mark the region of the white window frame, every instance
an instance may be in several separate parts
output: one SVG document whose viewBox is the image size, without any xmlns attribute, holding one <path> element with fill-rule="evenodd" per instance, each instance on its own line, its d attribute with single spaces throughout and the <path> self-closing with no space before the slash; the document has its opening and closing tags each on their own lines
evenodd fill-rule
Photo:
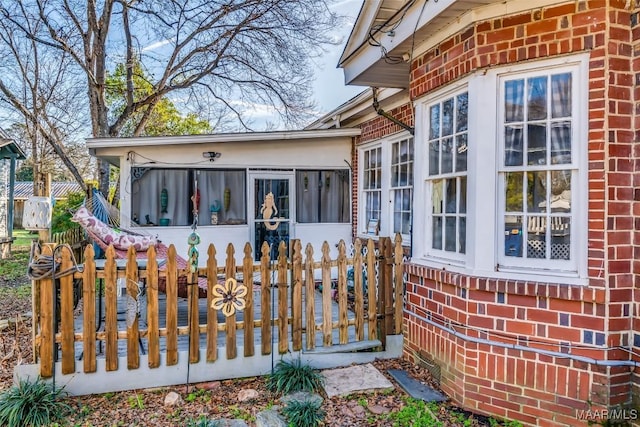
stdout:
<svg viewBox="0 0 640 427">
<path fill-rule="evenodd" d="M 467 162 L 467 168 L 464 172 L 456 171 L 454 163 L 450 172 L 439 172 L 433 175 L 430 174 L 429 160 L 430 150 L 430 114 L 432 106 L 439 105 L 450 99 L 455 99 L 460 95 L 469 91 L 465 83 L 438 94 L 425 104 L 425 139 L 421 141 L 424 151 L 424 155 L 421 159 L 425 162 L 424 173 L 422 177 L 424 181 L 424 190 L 425 197 L 423 202 L 425 213 L 426 224 L 423 236 L 425 236 L 424 252 L 427 257 L 460 264 L 464 263 L 466 259 L 466 249 L 464 253 L 459 252 L 459 242 L 456 237 L 456 251 L 447 251 L 444 247 L 441 249 L 433 248 L 433 207 L 432 202 L 433 198 L 434 180 L 442 181 L 444 194 L 444 185 L 447 179 L 455 179 L 457 183 L 456 188 L 456 208 L 460 199 L 460 182 L 458 178 L 465 177 L 468 185 L 468 158 Z M 458 219 L 464 217 L 465 221 L 469 214 L 468 201 L 465 201 L 467 208 L 464 214 L 457 211 L 453 214 L 447 215 L 445 208 L 439 216 L 446 220 L 447 217 L 455 217 L 457 222 L 456 231 L 459 224 Z M 454 128 L 450 136 L 455 146 L 455 138 L 457 134 Z M 467 122 L 467 144 L 469 144 L 469 116 Z M 465 235 L 465 248 L 467 245 L 468 233 Z M 442 121 L 442 111 L 440 111 L 440 121 Z M 438 140 L 445 139 L 440 136 Z M 440 161 L 443 156 L 438 156 Z"/>
<path fill-rule="evenodd" d="M 587 284 L 588 176 L 588 88 L 589 80 L 588 53 L 543 60 L 479 71 L 468 77 L 431 93 L 420 100 L 416 100 L 416 111 L 414 203 L 414 240 L 412 262 L 430 267 L 477 276 L 518 280 L 533 280 L 571 284 Z M 502 205 L 499 168 L 502 163 L 503 141 L 500 116 L 502 91 L 499 86 L 504 79 L 521 73 L 534 74 L 554 74 L 571 70 L 573 83 L 572 96 L 574 118 L 572 130 L 572 159 L 571 168 L 575 168 L 572 178 L 573 184 L 571 207 L 571 261 L 551 260 L 542 263 L 525 261 L 519 264 L 503 263 L 504 253 L 504 210 Z M 467 229 L 466 256 L 460 258 L 432 252 L 430 236 L 430 195 L 428 185 L 428 153 L 429 105 L 464 90 L 465 85 L 468 91 L 469 113 L 467 172 Z"/>
<path fill-rule="evenodd" d="M 415 138 L 407 132 L 402 132 L 385 138 L 364 144 L 358 147 L 358 164 L 361 165 L 358 169 L 358 201 L 359 199 L 357 236 L 363 238 L 372 238 L 376 239 L 380 236 L 388 236 L 393 238 L 394 234 L 394 190 L 411 188 L 412 199 L 415 194 L 415 161 L 416 157 L 415 144 Z M 366 216 L 366 191 L 364 188 L 364 175 L 365 171 L 364 156 L 365 152 L 376 148 L 380 148 L 382 157 L 381 190 L 381 199 L 379 229 L 377 235 L 367 234 L 367 228 L 369 220 Z M 393 144 L 412 138 L 414 146 L 414 156 L 412 161 L 414 169 L 413 186 L 404 186 L 392 187 L 392 165 L 391 161 Z M 411 234 L 401 234 L 404 245 L 409 245 L 411 241 Z M 411 222 L 413 222 L 413 199 L 411 205 L 412 210 L 411 215 Z"/>
</svg>

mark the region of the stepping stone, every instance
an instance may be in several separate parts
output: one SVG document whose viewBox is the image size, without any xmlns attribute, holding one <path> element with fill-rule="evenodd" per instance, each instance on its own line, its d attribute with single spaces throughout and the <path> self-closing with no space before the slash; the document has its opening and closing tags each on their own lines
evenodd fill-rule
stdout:
<svg viewBox="0 0 640 427">
<path fill-rule="evenodd" d="M 406 371 L 397 369 L 389 369 L 387 372 L 396 380 L 403 390 L 408 393 L 411 397 L 428 402 L 434 401 L 439 402 L 446 401 L 447 397 L 441 393 L 409 376 Z"/>
<path fill-rule="evenodd" d="M 336 396 L 345 396 L 357 392 L 373 392 L 379 390 L 385 390 L 394 388 L 393 384 L 379 371 L 371 364 L 366 364 L 362 365 L 357 365 L 344 368 L 326 370 L 322 372 L 324 379 L 324 389 L 329 398 Z"/>
</svg>

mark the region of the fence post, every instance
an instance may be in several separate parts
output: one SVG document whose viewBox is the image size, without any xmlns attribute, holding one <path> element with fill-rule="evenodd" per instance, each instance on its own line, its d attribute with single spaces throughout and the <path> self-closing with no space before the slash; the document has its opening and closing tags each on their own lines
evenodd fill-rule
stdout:
<svg viewBox="0 0 640 427">
<path fill-rule="evenodd" d="M 156 368 L 160 366 L 159 333 L 159 313 L 158 290 L 158 268 L 156 251 L 155 246 L 151 245 L 147 251 L 147 277 L 146 281 L 147 303 L 147 328 L 148 366 L 151 368 Z"/>
<path fill-rule="evenodd" d="M 331 260 L 329 254 L 329 245 L 327 241 L 323 241 L 322 250 L 321 266 L 322 272 L 322 299 L 323 321 L 322 327 L 323 337 L 323 346 L 332 346 L 332 305 L 331 300 L 332 292 L 331 269 Z"/>
<path fill-rule="evenodd" d="M 225 323 L 226 329 L 226 351 L 227 359 L 235 359 L 237 356 L 237 335 L 236 314 L 235 312 L 230 316 L 226 317 Z M 233 244 L 229 243 L 227 247 L 225 269 L 225 280 L 231 279 L 235 279 L 236 274 L 235 255 L 235 251 Z"/>
<path fill-rule="evenodd" d="M 305 298 L 306 300 L 306 349 L 311 350 L 315 348 L 316 331 L 315 314 L 315 285 L 314 272 L 313 249 L 312 245 L 308 243 L 305 250 L 306 257 L 305 262 L 305 270 L 306 292 Z"/>
<path fill-rule="evenodd" d="M 344 240 L 341 239 L 338 246 L 338 256 L 337 260 L 338 270 L 338 310 L 339 344 L 348 344 L 348 323 L 347 308 L 347 269 L 346 248 Z"/>
<path fill-rule="evenodd" d="M 270 265 L 270 248 L 266 241 L 262 243 L 261 252 L 261 265 L 260 269 L 261 273 L 261 327 L 262 349 L 262 355 L 269 355 L 272 351 L 271 341 L 272 335 L 271 327 L 272 323 L 271 314 L 271 288 Z"/>
<path fill-rule="evenodd" d="M 215 246 L 211 243 L 208 248 L 207 271 L 207 343 L 206 358 L 207 362 L 215 362 L 217 359 L 217 342 L 218 332 L 217 311 L 212 307 L 213 297 L 213 289 L 217 282 L 217 268 L 216 251 Z"/>
<path fill-rule="evenodd" d="M 246 242 L 244 249 L 243 270 L 243 283 L 247 290 L 247 294 L 245 300 L 245 307 L 243 311 L 244 317 L 244 357 L 250 357 L 255 354 L 254 341 L 254 314 L 253 291 L 253 249 L 250 243 Z"/>
<path fill-rule="evenodd" d="M 139 369 L 139 322 L 137 310 L 135 314 L 131 314 L 129 305 L 130 299 L 133 299 L 137 308 L 139 294 L 138 279 L 138 268 L 136 256 L 136 252 L 134 247 L 129 247 L 127 255 L 127 261 L 125 270 L 126 274 L 127 307 L 126 317 L 127 329 L 127 365 L 128 369 Z M 133 321 L 129 320 L 133 317 Z"/>
<path fill-rule="evenodd" d="M 377 262 L 375 255 L 375 248 L 373 240 L 369 237 L 367 244 L 367 254 L 366 258 L 367 268 L 367 285 L 368 311 L 367 315 L 369 335 L 369 340 L 374 340 L 379 338 L 377 327 L 377 304 L 376 289 L 377 283 L 375 269 L 375 265 Z"/>
<path fill-rule="evenodd" d="M 96 314 L 95 310 L 96 300 L 96 271 L 94 257 L 94 250 L 93 245 L 87 245 L 84 251 L 83 286 L 83 332 L 84 348 L 83 352 L 84 372 L 89 373 L 96 371 Z M 103 296 L 99 295 L 100 299 Z"/>
<path fill-rule="evenodd" d="M 178 350 L 177 335 L 178 329 L 177 296 L 178 275 L 177 270 L 176 251 L 175 246 L 171 244 L 167 252 L 166 285 L 166 327 L 167 331 L 166 344 L 166 362 L 167 366 L 177 365 L 178 361 Z"/>
<path fill-rule="evenodd" d="M 292 294 L 291 298 L 292 312 L 292 328 L 293 350 L 298 352 L 302 347 L 302 246 L 299 239 L 294 239 L 293 244 L 292 269 L 293 280 L 292 281 Z"/>
<path fill-rule="evenodd" d="M 281 241 L 278 248 L 279 255 L 278 256 L 277 276 L 278 298 L 278 350 L 281 355 L 287 352 L 289 348 L 288 327 L 288 290 L 287 271 L 288 267 L 287 248 L 285 242 Z"/>
<path fill-rule="evenodd" d="M 395 237 L 394 248 L 394 277 L 395 281 L 394 286 L 394 300 L 395 312 L 394 316 L 395 320 L 395 326 L 394 330 L 395 334 L 402 334 L 404 293 L 403 272 L 403 252 L 401 235 L 398 232 Z"/>
<path fill-rule="evenodd" d="M 364 340 L 364 308 L 363 289 L 364 285 L 363 280 L 363 275 L 362 242 L 358 237 L 355 241 L 353 263 L 353 272 L 354 276 L 353 279 L 355 299 L 355 324 L 356 340 L 360 341 Z"/>
<path fill-rule="evenodd" d="M 379 264 L 378 303 L 378 315 L 383 317 L 379 320 L 380 338 L 384 348 L 386 345 L 386 338 L 387 334 L 391 333 L 393 328 L 393 292 L 392 283 L 393 277 L 392 262 L 393 264 L 391 241 L 388 237 L 384 237 L 379 240 L 379 255 L 378 260 Z"/>
<path fill-rule="evenodd" d="M 54 311 L 54 303 L 55 285 L 52 278 L 45 278 L 40 280 L 37 287 L 41 290 L 40 295 L 40 324 L 41 328 L 40 335 L 40 375 L 44 378 L 49 378 L 53 376 L 54 362 L 54 352 L 55 346 L 53 341 L 55 332 L 54 321 L 57 325 L 56 313 Z M 42 249 L 42 256 L 53 256 L 53 251 L 49 246 L 45 245 Z"/>
<path fill-rule="evenodd" d="M 61 370 L 62 374 L 70 374 L 75 372 L 74 323 L 73 307 L 74 295 L 73 275 L 68 273 L 59 278 L 60 290 L 60 312 L 62 363 Z M 68 246 L 60 246 L 61 250 L 61 255 L 60 272 L 67 272 L 71 270 L 73 266 L 71 258 L 72 254 Z"/>
</svg>

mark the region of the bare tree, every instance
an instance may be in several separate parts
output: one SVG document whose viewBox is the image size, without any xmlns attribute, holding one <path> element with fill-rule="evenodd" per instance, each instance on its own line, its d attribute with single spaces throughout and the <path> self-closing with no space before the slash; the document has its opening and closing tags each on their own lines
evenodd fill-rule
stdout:
<svg viewBox="0 0 640 427">
<path fill-rule="evenodd" d="M 22 37 L 22 32 L 16 30 L 14 23 L 18 22 L 25 28 L 35 31 L 43 23 L 38 19 L 31 19 L 26 10 L 17 2 L 12 22 L 0 18 L 0 53 L 3 58 L 0 76 L 0 100 L 14 115 L 14 136 L 27 145 L 24 150 L 29 153 L 36 180 L 43 173 L 56 172 L 56 167 L 60 160 L 74 179 L 84 188 L 83 174 L 76 167 L 77 163 L 69 155 L 68 143 L 72 134 L 76 133 L 81 123 L 77 108 L 78 92 L 77 85 L 69 84 L 69 70 L 72 63 L 69 56 L 43 48 L 33 39 Z M 35 190 L 39 191 L 38 184 L 34 181 Z M 88 158 L 88 154 L 84 148 L 84 155 Z"/>
<path fill-rule="evenodd" d="M 257 104 L 273 107 L 287 127 L 294 126 L 303 121 L 313 105 L 310 90 L 312 78 L 311 57 L 322 54 L 322 46 L 333 43 L 328 31 L 340 24 L 338 17 L 328 9 L 326 0 L 24 0 L 20 4 L 44 24 L 36 28 L 18 23 L 10 7 L 2 6 L 4 18 L 17 26 L 24 36 L 41 46 L 57 50 L 73 59 L 75 65 L 85 77 L 93 137 L 117 137 L 134 114 L 139 118 L 133 134 L 139 134 L 157 103 L 170 94 L 181 93 L 206 105 L 229 112 L 247 129 L 252 130 L 245 113 Z M 127 64 L 127 88 L 125 109 L 115 117 L 109 115 L 105 99 L 106 72 L 118 61 Z M 134 96 L 133 64 L 137 61 L 150 70 L 153 90 L 142 98 Z M 100 167 L 100 188 L 104 191 L 108 184 L 108 167 Z"/>
</svg>

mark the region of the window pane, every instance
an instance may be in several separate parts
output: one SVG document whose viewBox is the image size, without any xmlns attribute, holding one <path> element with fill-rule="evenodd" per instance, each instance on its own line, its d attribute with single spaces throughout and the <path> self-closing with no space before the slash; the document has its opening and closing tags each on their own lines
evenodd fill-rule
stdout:
<svg viewBox="0 0 640 427">
<path fill-rule="evenodd" d="M 456 217 L 446 217 L 445 220 L 446 227 L 445 228 L 445 250 L 449 252 L 456 252 Z"/>
<path fill-rule="evenodd" d="M 400 181 L 400 172 L 398 164 L 391 167 L 391 185 L 394 187 L 398 186 Z"/>
<path fill-rule="evenodd" d="M 452 172 L 453 168 L 453 140 L 450 136 L 442 141 L 442 162 L 441 173 L 447 173 Z"/>
<path fill-rule="evenodd" d="M 552 118 L 556 118 L 571 117 L 571 101 L 572 97 L 571 92 L 571 73 L 564 73 L 551 76 L 551 104 Z"/>
<path fill-rule="evenodd" d="M 411 196 L 412 190 L 410 189 L 401 190 L 403 191 L 403 197 L 402 210 L 409 211 L 411 210 Z"/>
<path fill-rule="evenodd" d="M 405 163 L 400 165 L 399 176 L 399 184 L 400 186 L 404 186 L 409 185 L 408 165 Z"/>
<path fill-rule="evenodd" d="M 456 136 L 456 171 L 467 171 L 467 133 Z"/>
<path fill-rule="evenodd" d="M 523 212 L 523 173 L 521 172 L 505 173 L 505 210 L 508 212 Z"/>
<path fill-rule="evenodd" d="M 430 107 L 430 131 L 429 138 L 430 140 L 435 139 L 440 137 L 440 104 Z"/>
<path fill-rule="evenodd" d="M 505 158 L 504 156 L 505 166 L 518 166 L 523 164 L 523 142 L 522 125 L 513 125 L 511 126 L 505 126 Z"/>
<path fill-rule="evenodd" d="M 528 120 L 541 120 L 547 118 L 547 76 L 531 78 L 528 81 Z"/>
<path fill-rule="evenodd" d="M 552 212 L 571 212 L 571 191 L 572 187 L 571 180 L 571 170 L 562 170 L 560 171 L 551 171 L 551 193 L 550 206 Z"/>
<path fill-rule="evenodd" d="M 467 185 L 467 181 L 466 177 L 462 177 L 460 180 L 459 206 L 459 213 L 466 213 L 466 205 Z"/>
<path fill-rule="evenodd" d="M 407 166 L 408 180 L 408 185 L 412 186 L 413 184 L 413 162 L 409 162 Z"/>
<path fill-rule="evenodd" d="M 466 253 L 466 218 L 464 217 L 460 217 L 459 222 L 459 253 L 463 253 L 462 254 Z"/>
<path fill-rule="evenodd" d="M 429 175 L 436 175 L 440 173 L 439 168 L 439 141 L 434 141 L 429 143 Z"/>
<path fill-rule="evenodd" d="M 246 184 L 245 182 L 246 174 L 244 170 L 238 170 L 234 171 L 226 170 L 201 170 L 199 174 L 199 182 L 201 199 L 200 204 L 201 212 L 199 216 L 199 224 L 204 225 L 208 225 L 212 224 L 211 212 L 217 212 L 217 225 L 225 225 L 246 224 L 246 199 L 245 192 Z M 206 209 L 206 213 L 201 211 Z"/>
<path fill-rule="evenodd" d="M 432 213 L 443 213 L 442 207 L 443 201 L 443 180 L 435 180 L 432 185 Z"/>
<path fill-rule="evenodd" d="M 542 216 L 533 216 L 528 218 L 527 237 L 528 235 L 527 246 L 527 258 L 531 258 L 542 259 L 546 258 L 546 217 Z"/>
<path fill-rule="evenodd" d="M 453 104 L 454 100 L 452 98 L 447 100 L 442 103 L 442 136 L 451 135 L 453 132 L 453 108 L 454 108 Z"/>
<path fill-rule="evenodd" d="M 547 171 L 540 171 L 536 172 L 527 172 L 527 208 L 528 212 L 545 212 L 547 204 L 546 199 L 547 195 L 546 190 L 548 186 L 547 181 Z"/>
<path fill-rule="evenodd" d="M 342 223 L 349 222 L 350 214 L 350 178 L 348 170 L 298 170 L 296 174 L 296 185 L 297 223 Z"/>
<path fill-rule="evenodd" d="M 457 96 L 457 104 L 456 127 L 456 132 L 462 132 L 467 130 L 468 126 L 468 93 L 464 93 Z"/>
<path fill-rule="evenodd" d="M 456 213 L 457 209 L 456 202 L 457 198 L 456 183 L 456 178 L 452 179 L 448 179 L 445 181 L 446 199 L 445 201 L 446 205 L 446 213 Z"/>
<path fill-rule="evenodd" d="M 442 249 L 442 217 L 438 216 L 434 216 L 432 226 L 432 249 Z"/>
<path fill-rule="evenodd" d="M 411 230 L 411 214 L 407 212 L 403 212 L 402 215 L 402 229 L 401 233 L 404 234 L 410 234 Z"/>
<path fill-rule="evenodd" d="M 551 164 L 564 164 L 571 163 L 571 121 L 563 121 L 559 122 L 551 123 Z"/>
<path fill-rule="evenodd" d="M 513 80 L 511 81 L 507 81 L 505 85 L 505 98 L 504 102 L 505 112 L 505 122 L 511 122 L 522 121 L 524 118 L 523 112 L 524 106 L 524 80 Z"/>
<path fill-rule="evenodd" d="M 571 258 L 570 249 L 570 217 L 552 217 L 551 220 L 552 224 L 551 231 L 551 259 L 569 260 Z"/>
<path fill-rule="evenodd" d="M 522 257 L 522 248 L 523 244 L 522 239 L 522 216 L 507 215 L 505 218 L 505 239 L 504 243 L 505 247 L 505 256 L 518 257 Z"/>
<path fill-rule="evenodd" d="M 547 164 L 546 159 L 547 146 L 546 137 L 546 124 L 542 123 L 528 124 L 528 165 L 542 165 Z"/>
<path fill-rule="evenodd" d="M 400 160 L 399 155 L 399 145 L 398 143 L 394 143 L 393 145 L 392 143 L 392 155 L 391 162 L 392 164 L 396 164 L 399 163 Z"/>
</svg>

